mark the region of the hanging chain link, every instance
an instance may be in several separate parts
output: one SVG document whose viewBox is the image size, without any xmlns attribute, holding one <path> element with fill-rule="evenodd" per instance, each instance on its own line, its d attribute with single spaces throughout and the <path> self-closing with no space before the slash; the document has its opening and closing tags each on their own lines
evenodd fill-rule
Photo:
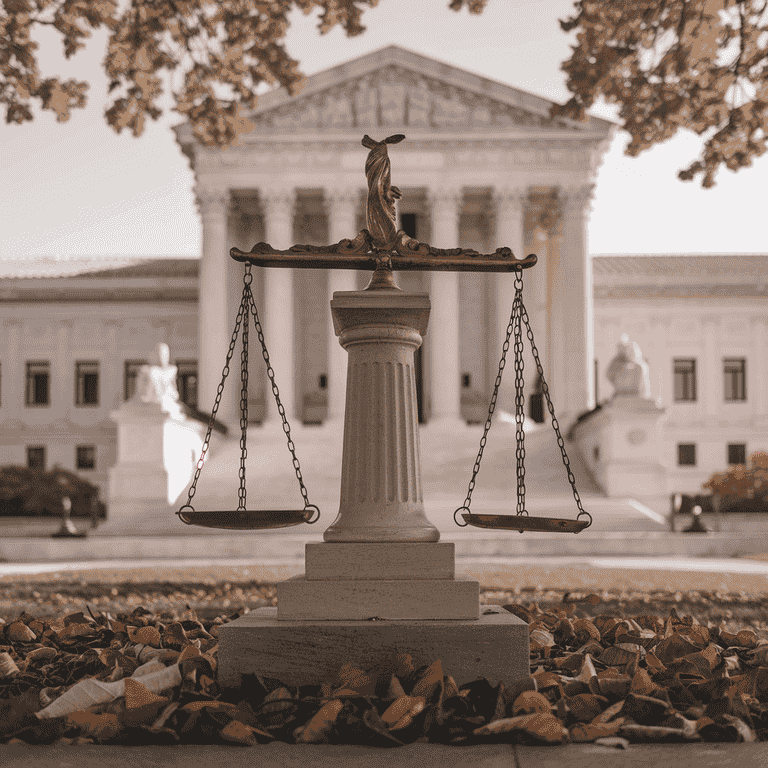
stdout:
<svg viewBox="0 0 768 768">
<path fill-rule="evenodd" d="M 588 519 L 587 527 L 592 524 L 592 517 L 590 513 L 584 510 L 576 487 L 575 480 L 565 448 L 565 443 L 560 431 L 559 423 L 556 417 L 550 395 L 548 385 L 544 377 L 544 371 L 534 339 L 532 330 L 527 312 L 522 305 L 522 319 L 526 327 L 531 349 L 537 368 L 538 374 L 542 383 L 542 389 L 560 450 L 563 462 L 578 510 L 577 520 L 584 516 Z"/>
<path fill-rule="evenodd" d="M 291 430 L 285 413 L 285 409 L 281 401 L 273 369 L 270 362 L 270 357 L 266 345 L 263 331 L 254 299 L 249 284 L 247 290 L 250 301 L 250 306 L 254 319 L 254 323 L 261 346 L 267 373 L 275 400 L 277 409 L 282 421 L 283 430 L 287 438 L 287 445 L 292 457 L 292 461 L 305 505 L 305 510 L 311 508 L 318 514 L 307 520 L 308 524 L 316 522 L 320 515 L 318 507 L 309 503 L 307 490 L 304 483 L 299 461 L 296 454 L 295 446 L 291 437 Z M 250 264 L 246 264 L 246 267 L 250 274 Z"/>
<path fill-rule="evenodd" d="M 462 509 L 471 515 L 471 500 L 497 401 L 511 338 L 514 332 L 515 385 L 516 457 L 517 483 L 517 515 L 527 514 L 525 503 L 524 390 L 524 372 L 522 326 L 525 325 L 532 352 L 542 384 L 543 391 L 573 494 L 578 510 L 577 520 L 583 516 L 588 518 L 588 527 L 592 522 L 592 516 L 584 510 L 575 483 L 575 478 L 572 471 L 549 392 L 527 312 L 522 299 L 523 282 L 521 273 L 517 272 L 515 279 L 515 296 L 506 334 L 490 404 L 488 414 L 464 504 L 454 512 L 454 521 L 461 527 L 466 527 L 469 523 L 459 523 L 456 516 Z"/>
<path fill-rule="evenodd" d="M 241 362 L 241 369 L 240 426 L 241 430 L 240 445 L 241 451 L 239 473 L 239 501 L 238 510 L 246 511 L 246 469 L 247 447 L 248 401 L 248 352 L 249 330 L 249 308 L 246 303 L 243 313 L 243 328 Z M 244 291 L 250 295 L 250 283 L 253 277 L 247 268 L 244 278 Z"/>
<path fill-rule="evenodd" d="M 512 313 L 514 320 L 513 328 L 514 334 L 515 388 L 516 453 L 517 485 L 517 515 L 528 514 L 525 508 L 525 437 L 524 426 L 525 416 L 524 405 L 525 401 L 524 388 L 524 375 L 522 320 L 522 294 L 523 284 L 521 272 L 517 272 L 515 278 L 515 296 Z"/>
<path fill-rule="evenodd" d="M 186 523 L 180 513 L 187 508 L 194 512 L 191 502 L 196 492 L 196 488 L 209 446 L 214 422 L 222 397 L 225 381 L 230 371 L 230 364 L 234 351 L 243 317 L 247 307 L 247 295 L 244 289 L 232 337 L 230 343 L 222 373 L 222 378 L 218 386 L 215 400 L 208 425 L 200 456 L 197 462 L 193 481 L 188 492 L 187 502 L 175 513 Z"/>
<path fill-rule="evenodd" d="M 191 502 L 196 492 L 196 488 L 210 442 L 215 416 L 220 405 L 225 381 L 230 371 L 230 363 L 233 356 L 241 324 L 243 324 L 243 346 L 241 356 L 241 416 L 240 420 L 241 434 L 240 443 L 241 453 L 239 473 L 240 482 L 238 511 L 246 509 L 246 484 L 245 479 L 247 451 L 248 394 L 248 359 L 249 313 L 253 315 L 255 325 L 272 390 L 288 441 L 288 445 L 304 502 L 304 509 L 314 511 L 305 521 L 310 524 L 319 520 L 320 512 L 316 505 L 310 504 L 306 487 L 304 483 L 286 415 L 282 404 L 271 364 L 251 287 L 252 279 L 252 266 L 246 263 L 245 268 L 243 293 L 221 380 L 217 392 L 200 457 L 197 463 L 194 477 L 188 493 L 187 501 L 176 514 L 185 522 L 182 512 L 186 509 L 194 511 Z"/>
<path fill-rule="evenodd" d="M 493 414 L 494 414 L 503 372 L 506 364 L 506 356 L 509 349 L 514 324 L 515 310 L 517 299 L 516 297 L 506 332 L 506 336 L 502 348 L 502 353 L 486 420 L 482 437 L 480 441 L 480 445 L 469 484 L 466 498 L 463 506 L 458 508 L 454 513 L 454 521 L 461 527 L 466 527 L 468 523 L 459 523 L 456 517 L 457 513 L 463 510 L 470 514 L 471 499 L 480 467 L 488 433 L 491 427 Z"/>
</svg>

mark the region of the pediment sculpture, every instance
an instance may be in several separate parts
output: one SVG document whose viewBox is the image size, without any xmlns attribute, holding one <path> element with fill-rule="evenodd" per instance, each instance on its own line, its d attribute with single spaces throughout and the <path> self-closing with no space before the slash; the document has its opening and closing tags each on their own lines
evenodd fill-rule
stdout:
<svg viewBox="0 0 768 768">
<path fill-rule="evenodd" d="M 518 126 L 537 128 L 567 127 L 562 120 L 550 118 L 475 92 L 463 89 L 398 65 L 387 65 L 363 77 L 336 84 L 313 94 L 297 97 L 291 102 L 250 117 L 256 129 L 287 133 L 334 129 L 367 130 L 392 127 L 406 127 L 432 129 L 496 130 Z"/>
</svg>

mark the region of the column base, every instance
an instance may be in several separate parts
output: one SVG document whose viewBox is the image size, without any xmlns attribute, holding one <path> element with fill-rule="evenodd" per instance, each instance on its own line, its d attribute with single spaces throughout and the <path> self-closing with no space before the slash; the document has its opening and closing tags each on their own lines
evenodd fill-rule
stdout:
<svg viewBox="0 0 768 768">
<path fill-rule="evenodd" d="M 276 607 L 259 608 L 219 628 L 218 679 L 220 686 L 228 688 L 240 687 L 244 674 L 255 674 L 276 679 L 289 686 L 316 685 L 332 680 L 345 662 L 367 670 L 388 661 L 394 653 L 410 654 L 417 669 L 440 658 L 445 674 L 453 676 L 459 686 L 485 676 L 493 686 L 502 680 L 507 688 L 530 675 L 529 638 L 528 624 L 498 606 L 482 606 L 480 618 L 475 620 L 339 621 L 328 620 L 306 621 L 278 620 Z"/>
</svg>

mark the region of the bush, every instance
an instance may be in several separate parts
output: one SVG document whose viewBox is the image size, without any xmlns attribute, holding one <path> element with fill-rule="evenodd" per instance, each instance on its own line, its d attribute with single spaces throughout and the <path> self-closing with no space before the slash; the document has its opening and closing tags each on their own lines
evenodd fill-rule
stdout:
<svg viewBox="0 0 768 768">
<path fill-rule="evenodd" d="M 760 511 L 768 508 L 768 453 L 762 452 L 755 452 L 749 458 L 748 465 L 732 465 L 727 471 L 713 474 L 701 487 L 721 497 L 721 507 L 723 511 Z"/>
</svg>

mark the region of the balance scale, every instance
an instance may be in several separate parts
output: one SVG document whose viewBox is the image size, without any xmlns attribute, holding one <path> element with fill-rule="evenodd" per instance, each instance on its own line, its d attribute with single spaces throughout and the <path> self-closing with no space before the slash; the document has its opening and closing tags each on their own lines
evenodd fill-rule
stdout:
<svg viewBox="0 0 768 768">
<path fill-rule="evenodd" d="M 518 260 L 508 247 L 486 255 L 467 249 L 438 249 L 396 230 L 395 200 L 402 195 L 391 183 L 388 146 L 406 138 L 399 134 L 377 142 L 366 135 L 361 143 L 370 150 L 366 163 L 368 229 L 330 246 L 296 245 L 282 252 L 260 242 L 247 253 L 232 247 L 230 257 L 245 264 L 242 299 L 199 461 L 185 504 L 176 513 L 186 524 L 233 530 L 280 528 L 319 521 L 320 510 L 310 502 L 269 356 L 252 291 L 252 267 L 375 269 L 364 291 L 334 292 L 331 307 L 335 333 L 348 356 L 340 504 L 338 515 L 324 533 L 322 543 L 306 543 L 304 574 L 277 584 L 277 607 L 260 608 L 219 627 L 218 676 L 221 687 L 238 687 L 247 673 L 276 679 L 288 685 L 315 685 L 333 678 L 344 662 L 368 669 L 398 654 L 410 654 L 416 667 L 441 659 L 444 669 L 459 685 L 481 677 L 511 685 L 530 674 L 528 624 L 498 606 L 479 606 L 479 582 L 456 574 L 454 543 L 439 541 L 440 532 L 424 515 L 414 367 L 414 354 L 427 330 L 431 302 L 427 293 L 408 294 L 397 287 L 392 270 L 428 270 L 516 272 L 515 295 L 488 414 L 465 500 L 453 514 L 457 525 L 514 531 L 579 532 L 592 524 L 591 515 L 582 508 L 522 298 L 522 270 L 537 264 L 535 254 Z M 248 352 L 251 315 L 305 506 L 301 510 L 248 510 L 246 503 L 246 442 L 248 418 Z M 529 516 L 525 508 L 523 353 L 523 326 L 529 341 L 578 511 L 576 519 Z M 230 365 L 241 330 L 241 447 L 239 501 L 236 510 L 195 510 L 192 505 Z M 517 495 L 516 515 L 472 513 L 471 498 L 496 404 L 511 340 L 514 355 Z"/>
</svg>

